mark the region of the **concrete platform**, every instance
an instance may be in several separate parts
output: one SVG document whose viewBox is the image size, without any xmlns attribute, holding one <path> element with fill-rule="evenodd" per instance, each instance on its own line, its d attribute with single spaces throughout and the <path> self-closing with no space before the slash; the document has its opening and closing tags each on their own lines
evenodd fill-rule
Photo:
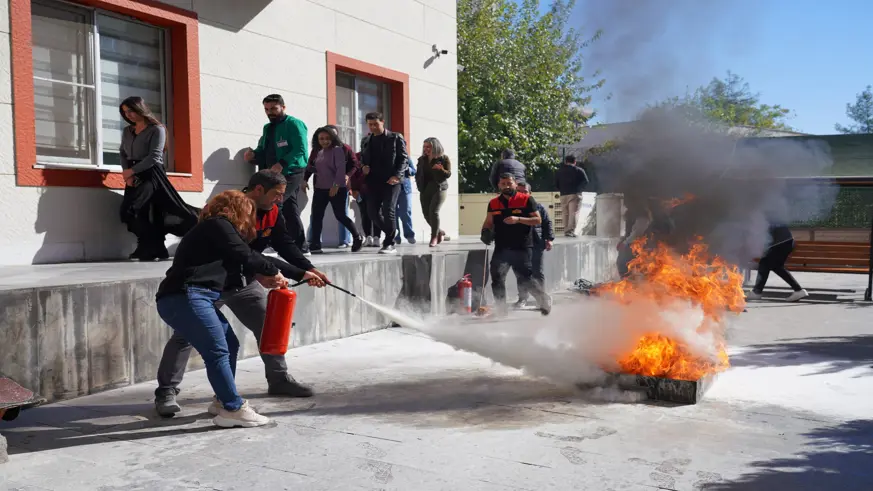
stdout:
<svg viewBox="0 0 873 491">
<path fill-rule="evenodd" d="M 4 319 L 0 335 L 0 371 L 50 400 L 67 399 L 153 379 L 162 350 L 171 332 L 157 314 L 153 296 L 170 262 L 150 263 L 122 262 L 0 267 L 0 318 Z M 313 262 L 337 284 L 379 304 L 411 308 L 438 315 L 447 312 L 447 291 L 464 273 L 472 273 L 475 286 L 481 285 L 485 247 L 474 238 L 463 238 L 432 249 L 424 245 L 400 245 L 397 256 L 379 256 L 373 248 L 356 254 L 338 250 L 314 257 Z M 299 301 L 295 315 L 294 346 L 302 346 L 346 337 L 386 327 L 387 319 L 355 299 L 332 289 L 318 290 L 299 286 Z M 545 257 L 547 288 L 553 291 L 563 289 L 580 276 L 601 281 L 614 275 L 614 241 L 596 238 L 560 239 Z M 242 342 L 241 358 L 258 355 L 253 336 L 227 311 L 230 320 Z M 194 355 L 188 368 L 202 368 L 202 361 Z M 509 290 L 514 293 L 514 279 L 510 279 Z"/>
<path fill-rule="evenodd" d="M 182 386 L 183 414 L 171 420 L 158 420 L 153 411 L 151 382 L 25 411 L 19 419 L 0 428 L 9 441 L 10 462 L 0 467 L 0 490 L 57 491 L 198 490 L 413 491 L 655 491 L 868 491 L 873 488 L 873 423 L 869 417 L 873 388 L 873 330 L 870 326 L 870 304 L 806 302 L 791 304 L 776 301 L 751 303 L 729 332 L 733 368 L 722 374 L 700 405 L 682 406 L 647 402 L 627 403 L 524 376 L 519 372 L 404 329 L 388 329 L 293 350 L 287 357 L 296 377 L 315 386 L 316 396 L 305 401 L 266 397 L 261 360 L 241 361 L 237 378 L 242 393 L 276 423 L 271 427 L 230 431 L 213 428 L 206 412 L 211 393 L 204 371 L 189 373 Z M 569 322 L 574 330 L 610 328 L 562 315 L 559 304 L 549 322 Z M 808 277 L 800 281 L 810 288 L 828 288 L 827 283 Z"/>
</svg>

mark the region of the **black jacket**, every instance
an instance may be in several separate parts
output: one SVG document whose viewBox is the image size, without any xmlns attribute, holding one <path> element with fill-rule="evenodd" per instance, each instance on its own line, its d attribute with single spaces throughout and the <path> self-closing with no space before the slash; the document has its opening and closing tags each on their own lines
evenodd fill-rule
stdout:
<svg viewBox="0 0 873 491">
<path fill-rule="evenodd" d="M 275 204 L 272 210 L 257 210 L 257 236 L 249 245 L 256 253 L 262 253 L 267 247 L 271 247 L 283 260 L 267 256 L 264 257 L 273 263 L 285 277 L 297 281 L 301 280 L 306 271 L 314 268 L 313 264 L 306 258 L 290 236 L 283 214 L 279 210 Z M 228 290 L 241 287 L 252 282 L 256 273 L 250 268 L 244 268 L 242 275 L 229 276 L 224 289 Z"/>
<path fill-rule="evenodd" d="M 537 203 L 537 209 L 539 212 L 542 219 L 541 224 L 534 227 L 534 246 L 544 248 L 546 241 L 555 241 L 553 225 L 552 221 L 544 205 Z"/>
<path fill-rule="evenodd" d="M 558 189 L 561 196 L 573 195 L 577 195 L 584 192 L 589 182 L 586 172 L 580 167 L 576 165 L 562 164 L 559 169 L 555 172 L 555 187 Z"/>
<path fill-rule="evenodd" d="M 401 134 L 386 130 L 376 139 L 382 143 L 379 161 L 374 161 L 373 149 L 370 144 L 374 135 L 368 135 L 361 141 L 361 166 L 369 166 L 370 170 L 366 177 L 366 182 L 371 185 L 383 184 L 392 176 L 396 177 L 402 181 L 406 176 L 408 165 L 408 154 L 405 140 Z"/>
<path fill-rule="evenodd" d="M 258 274 L 273 276 L 279 273 L 279 269 L 273 263 L 259 253 L 251 249 L 230 221 L 222 217 L 215 217 L 201 221 L 186 234 L 179 243 L 173 262 L 159 286 L 156 298 L 183 292 L 186 286 L 191 285 L 198 286 L 218 292 L 222 292 L 229 276 L 241 275 L 244 268 Z"/>
<path fill-rule="evenodd" d="M 768 249 L 774 246 L 794 240 L 793 235 L 789 227 L 785 225 L 774 225 L 769 228 L 769 232 L 771 237 L 771 241 L 768 247 Z"/>
<path fill-rule="evenodd" d="M 493 187 L 496 189 L 501 175 L 505 173 L 510 173 L 515 177 L 516 181 L 525 181 L 525 165 L 514 159 L 504 159 L 495 163 L 492 167 L 490 177 L 490 181 Z"/>
</svg>

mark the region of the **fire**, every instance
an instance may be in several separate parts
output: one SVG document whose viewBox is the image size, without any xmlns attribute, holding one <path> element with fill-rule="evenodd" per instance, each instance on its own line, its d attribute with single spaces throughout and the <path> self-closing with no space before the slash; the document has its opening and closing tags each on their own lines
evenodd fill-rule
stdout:
<svg viewBox="0 0 873 491">
<path fill-rule="evenodd" d="M 695 196 L 687 192 L 683 198 L 673 198 L 664 202 L 663 204 L 665 208 L 670 209 L 674 208 L 680 205 L 685 204 L 691 201 L 695 198 Z"/>
<path fill-rule="evenodd" d="M 618 359 L 618 364 L 624 373 L 628 373 L 684 380 L 696 380 L 707 374 L 723 371 L 729 367 L 723 333 L 723 323 L 726 312 L 742 313 L 745 303 L 742 289 L 743 277 L 737 268 L 710 254 L 699 238 L 686 255 L 678 255 L 662 243 L 647 249 L 645 237 L 630 245 L 637 257 L 629 264 L 630 277 L 617 282 L 603 285 L 597 289 L 599 294 L 628 305 L 638 299 L 647 299 L 664 308 L 681 299 L 701 308 L 704 318 L 696 330 L 700 333 L 708 332 L 714 336 L 716 356 L 710 358 L 694 355 L 686 344 L 655 331 L 641 337 L 634 350 Z"/>
</svg>

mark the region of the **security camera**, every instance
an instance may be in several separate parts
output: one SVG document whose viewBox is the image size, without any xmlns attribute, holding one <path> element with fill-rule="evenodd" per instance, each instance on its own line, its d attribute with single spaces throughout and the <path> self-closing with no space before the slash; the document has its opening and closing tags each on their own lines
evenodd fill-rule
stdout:
<svg viewBox="0 0 873 491">
<path fill-rule="evenodd" d="M 458 64 L 457 66 L 457 70 L 458 72 L 462 72 L 465 71 L 465 67 L 462 65 Z"/>
<path fill-rule="evenodd" d="M 441 50 L 439 53 L 442 55 L 446 55 L 448 54 L 448 50 Z"/>
</svg>

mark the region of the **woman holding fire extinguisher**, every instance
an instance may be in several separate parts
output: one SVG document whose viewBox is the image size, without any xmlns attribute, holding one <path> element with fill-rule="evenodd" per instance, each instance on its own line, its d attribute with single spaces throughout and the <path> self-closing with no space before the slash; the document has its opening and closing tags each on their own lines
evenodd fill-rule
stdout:
<svg viewBox="0 0 873 491">
<path fill-rule="evenodd" d="M 256 204 L 241 191 L 231 190 L 219 194 L 210 200 L 202 210 L 199 223 L 186 234 L 179 244 L 173 263 L 160 285 L 156 296 L 158 312 L 163 320 L 182 335 L 199 352 L 205 363 L 207 375 L 217 398 L 209 412 L 215 415 L 214 424 L 223 427 L 255 427 L 268 423 L 269 419 L 256 413 L 238 393 L 234 380 L 239 342 L 227 320 L 214 305 L 221 295 L 228 275 L 240 274 L 239 266 L 243 265 L 256 273 L 257 280 L 267 288 L 285 287 L 288 283 L 275 264 L 251 249 L 248 244 L 256 235 Z M 314 283 L 322 281 L 315 274 L 299 270 L 298 278 Z"/>
</svg>

